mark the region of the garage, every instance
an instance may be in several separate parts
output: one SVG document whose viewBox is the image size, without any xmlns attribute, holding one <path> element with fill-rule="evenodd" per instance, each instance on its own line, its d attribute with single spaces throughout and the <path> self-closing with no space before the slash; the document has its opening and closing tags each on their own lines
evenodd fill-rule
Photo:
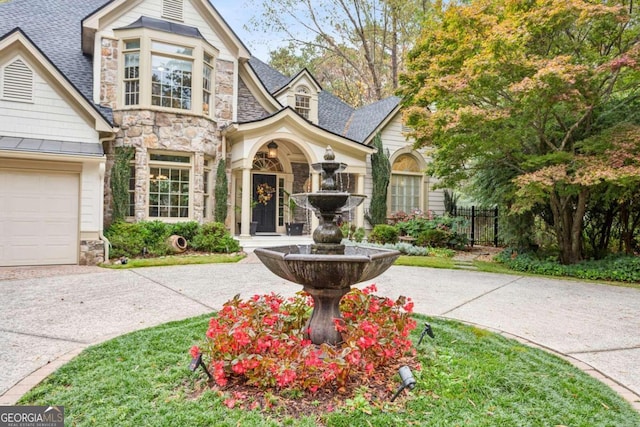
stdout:
<svg viewBox="0 0 640 427">
<path fill-rule="evenodd" d="M 13 266 L 67 264 L 77 264 L 79 247 L 79 174 L 62 171 L 40 171 L 0 168 L 0 266 Z"/>
</svg>

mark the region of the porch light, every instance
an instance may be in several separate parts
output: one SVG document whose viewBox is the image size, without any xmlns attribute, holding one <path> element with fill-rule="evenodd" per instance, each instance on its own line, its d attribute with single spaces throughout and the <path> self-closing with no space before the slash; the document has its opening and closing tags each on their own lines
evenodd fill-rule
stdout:
<svg viewBox="0 0 640 427">
<path fill-rule="evenodd" d="M 267 157 L 271 159 L 273 159 L 277 158 L 277 151 L 278 145 L 273 141 L 271 141 L 267 146 L 268 150 Z"/>
</svg>

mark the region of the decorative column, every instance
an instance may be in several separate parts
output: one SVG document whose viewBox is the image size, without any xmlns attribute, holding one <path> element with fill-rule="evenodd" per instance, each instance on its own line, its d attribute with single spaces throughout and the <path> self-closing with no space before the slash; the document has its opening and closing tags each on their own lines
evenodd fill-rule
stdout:
<svg viewBox="0 0 640 427">
<path fill-rule="evenodd" d="M 356 194 L 361 194 L 361 195 L 365 194 L 365 175 L 359 172 L 356 176 Z M 356 227 L 364 227 L 364 203 L 359 205 L 356 209 Z"/>
<path fill-rule="evenodd" d="M 241 224 L 240 237 L 250 237 L 251 208 L 252 189 L 251 186 L 251 168 L 242 168 L 242 196 L 241 203 L 242 201 L 241 216 Z"/>
<path fill-rule="evenodd" d="M 320 187 L 320 174 L 318 173 L 312 173 L 311 176 L 311 192 L 315 192 L 319 191 Z M 319 220 L 314 213 L 311 216 L 311 230 L 315 230 L 319 225 Z"/>
</svg>

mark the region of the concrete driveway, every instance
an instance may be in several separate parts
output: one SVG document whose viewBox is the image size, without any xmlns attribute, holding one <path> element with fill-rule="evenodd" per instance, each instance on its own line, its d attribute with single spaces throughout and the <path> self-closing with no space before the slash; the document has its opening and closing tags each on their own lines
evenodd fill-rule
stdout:
<svg viewBox="0 0 640 427">
<path fill-rule="evenodd" d="M 217 310 L 237 293 L 246 298 L 257 293 L 275 292 L 285 296 L 293 295 L 300 287 L 275 276 L 252 256 L 238 264 L 197 265 L 124 270 L 107 270 L 95 267 L 84 267 L 12 269 L 0 268 L 0 394 L 0 404 L 11 404 L 43 378 L 89 345 L 132 331 Z M 415 301 L 415 312 L 459 320 L 477 325 L 562 355 L 579 367 L 607 383 L 640 410 L 640 290 L 580 282 L 483 273 L 464 270 L 445 270 L 394 266 L 375 280 L 380 294 L 392 297 L 407 295 Z"/>
</svg>

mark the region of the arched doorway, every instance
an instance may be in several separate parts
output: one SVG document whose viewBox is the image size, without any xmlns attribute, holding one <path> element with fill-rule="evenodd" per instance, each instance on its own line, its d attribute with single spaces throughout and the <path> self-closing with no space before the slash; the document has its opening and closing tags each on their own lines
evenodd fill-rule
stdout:
<svg viewBox="0 0 640 427">
<path fill-rule="evenodd" d="M 266 152 L 258 152 L 254 158 L 252 172 L 252 186 L 253 190 L 252 201 L 252 221 L 256 223 L 256 231 L 263 233 L 275 232 L 277 224 L 280 200 L 279 196 L 282 192 L 279 183 L 278 175 L 284 171 L 281 162 L 276 158 L 270 158 Z"/>
</svg>

